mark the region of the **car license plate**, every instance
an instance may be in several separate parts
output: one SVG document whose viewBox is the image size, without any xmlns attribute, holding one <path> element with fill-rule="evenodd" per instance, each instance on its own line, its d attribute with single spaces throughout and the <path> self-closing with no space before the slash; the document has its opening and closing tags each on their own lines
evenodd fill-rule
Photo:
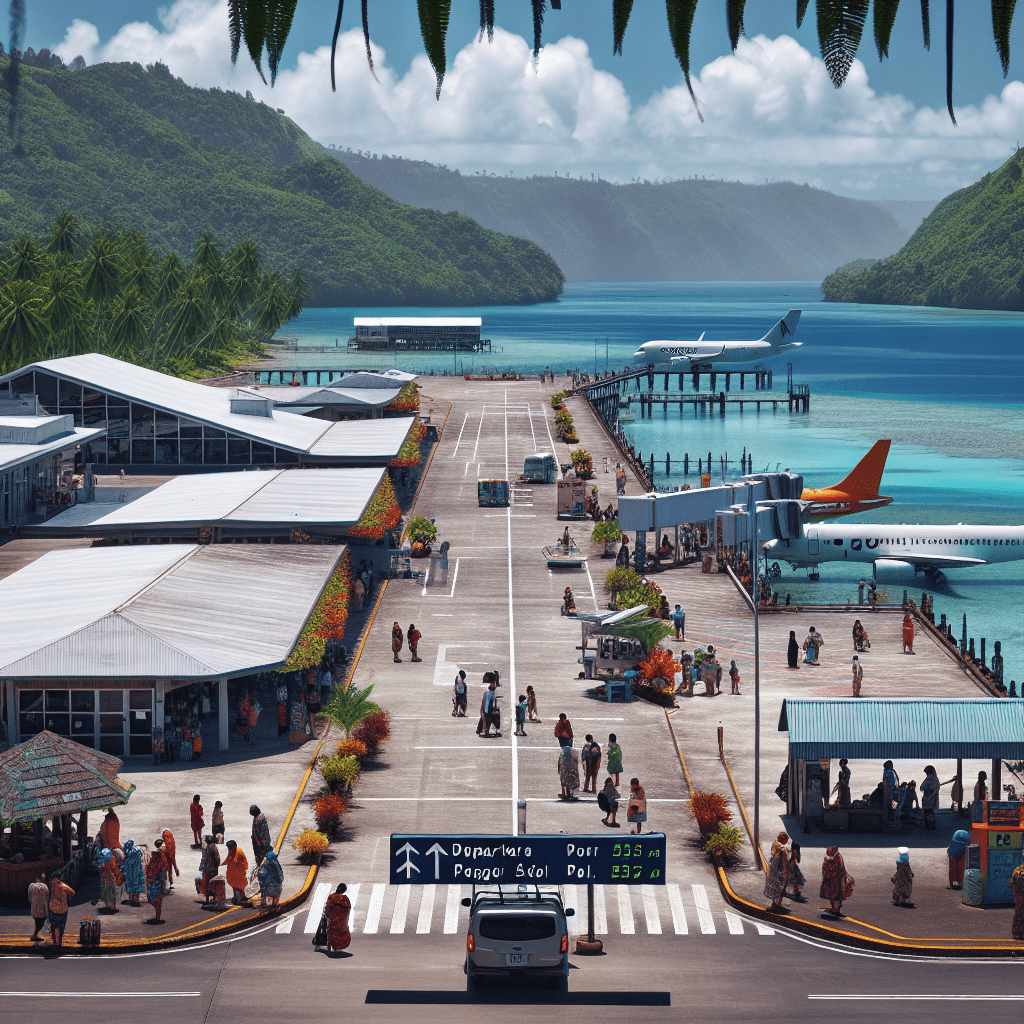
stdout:
<svg viewBox="0 0 1024 1024">
<path fill-rule="evenodd" d="M 525 953 L 513 953 L 511 954 L 506 954 L 506 966 L 526 966 L 529 962 L 529 954 Z"/>
</svg>

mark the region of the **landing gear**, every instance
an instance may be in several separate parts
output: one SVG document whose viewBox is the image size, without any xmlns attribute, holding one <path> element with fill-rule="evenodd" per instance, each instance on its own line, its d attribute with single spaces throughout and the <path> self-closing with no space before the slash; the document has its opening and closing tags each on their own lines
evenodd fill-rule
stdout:
<svg viewBox="0 0 1024 1024">
<path fill-rule="evenodd" d="M 818 565 L 808 566 L 808 578 L 813 581 L 817 581 L 820 577 L 819 569 Z"/>
<path fill-rule="evenodd" d="M 926 578 L 934 585 L 938 586 L 944 584 L 946 581 L 946 575 L 940 570 L 932 568 L 927 568 L 923 570 L 923 572 Z"/>
</svg>

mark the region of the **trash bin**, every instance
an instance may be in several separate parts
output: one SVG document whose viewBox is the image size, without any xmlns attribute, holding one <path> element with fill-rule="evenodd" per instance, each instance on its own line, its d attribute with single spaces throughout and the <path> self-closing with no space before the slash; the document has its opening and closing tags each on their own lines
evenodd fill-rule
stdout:
<svg viewBox="0 0 1024 1024">
<path fill-rule="evenodd" d="M 975 868 L 969 868 L 965 870 L 962 888 L 962 904 L 974 906 L 981 906 L 984 900 L 985 887 L 982 872 Z"/>
</svg>

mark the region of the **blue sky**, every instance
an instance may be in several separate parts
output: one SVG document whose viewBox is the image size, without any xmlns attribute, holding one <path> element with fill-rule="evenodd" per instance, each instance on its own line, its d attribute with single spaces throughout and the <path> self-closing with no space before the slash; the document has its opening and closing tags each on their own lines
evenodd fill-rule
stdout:
<svg viewBox="0 0 1024 1024">
<path fill-rule="evenodd" d="M 287 111 L 310 135 L 326 144 L 427 159 L 471 172 L 597 174 L 612 180 L 705 176 L 754 181 L 788 177 L 851 195 L 875 198 L 939 198 L 1002 162 L 1024 136 L 1024 84 L 1019 83 L 1024 52 L 1024 16 L 1017 14 L 1009 89 L 1001 74 L 985 3 L 962 4 L 957 28 L 955 94 L 960 129 L 952 129 L 944 110 L 944 4 L 932 5 L 932 50 L 923 50 L 918 0 L 903 0 L 890 47 L 896 58 L 879 63 L 869 29 L 847 87 L 835 95 L 819 61 L 813 9 L 797 31 L 792 0 L 756 0 L 748 5 L 746 42 L 730 57 L 722 0 L 706 0 L 698 7 L 691 48 L 692 70 L 706 123 L 696 121 L 668 40 L 663 4 L 654 0 L 636 2 L 621 58 L 611 56 L 610 0 L 564 0 L 564 11 L 548 11 L 545 27 L 546 50 L 535 74 L 529 64 L 532 23 L 526 0 L 498 0 L 496 43 L 476 46 L 477 0 L 454 0 L 448 37 L 449 75 L 440 105 L 434 102 L 412 0 L 377 0 L 371 3 L 370 25 L 380 85 L 369 76 L 362 53 L 358 0 L 347 2 L 339 64 L 339 92 L 331 96 L 326 60 L 335 4 L 301 0 L 277 88 L 264 88 L 248 63 L 230 69 L 223 0 L 180 0 L 172 4 L 29 0 L 27 45 L 57 47 L 67 59 L 82 51 L 88 60 L 163 59 L 189 84 L 246 90 Z"/>
</svg>

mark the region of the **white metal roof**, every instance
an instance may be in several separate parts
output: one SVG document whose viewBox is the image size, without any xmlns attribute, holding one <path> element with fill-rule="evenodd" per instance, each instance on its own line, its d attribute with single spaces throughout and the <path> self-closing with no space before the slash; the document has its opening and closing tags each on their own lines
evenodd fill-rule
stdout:
<svg viewBox="0 0 1024 1024">
<path fill-rule="evenodd" d="M 4 608 L 4 627 L 0 632 L 0 679 L 79 678 L 203 678 L 246 673 L 278 666 L 285 661 L 345 549 L 344 545 L 213 545 L 204 547 L 172 544 L 53 550 L 0 582 L 0 607 Z"/>
<path fill-rule="evenodd" d="M 354 327 L 425 326 L 480 327 L 482 323 L 482 317 L 354 317 Z"/>
<path fill-rule="evenodd" d="M 271 399 L 276 407 L 286 407 L 290 411 L 293 406 L 304 406 L 311 405 L 323 406 L 352 405 L 379 406 L 387 404 L 400 393 L 400 387 L 390 380 L 385 387 L 364 388 L 360 387 L 346 388 L 339 385 L 323 386 L 277 386 L 259 385 L 258 391 L 255 387 L 238 390 L 242 393 Z"/>
<path fill-rule="evenodd" d="M 0 385 L 33 369 L 39 369 L 105 392 L 211 425 L 257 441 L 300 452 L 308 451 L 328 428 L 323 420 L 312 419 L 287 412 L 275 413 L 270 417 L 231 413 L 231 400 L 237 396 L 234 389 L 213 387 L 188 381 L 96 353 L 40 361 L 20 368 L 0 377 Z"/>
<path fill-rule="evenodd" d="M 388 417 L 373 419 L 338 421 L 332 423 L 329 431 L 315 443 L 309 451 L 310 455 L 323 457 L 377 459 L 390 459 L 396 457 L 416 418 L 410 417 Z"/>
<path fill-rule="evenodd" d="M 38 444 L 0 443 L 0 471 L 5 471 L 69 449 L 101 437 L 106 433 L 105 429 L 74 428 L 72 433 Z"/>
</svg>

